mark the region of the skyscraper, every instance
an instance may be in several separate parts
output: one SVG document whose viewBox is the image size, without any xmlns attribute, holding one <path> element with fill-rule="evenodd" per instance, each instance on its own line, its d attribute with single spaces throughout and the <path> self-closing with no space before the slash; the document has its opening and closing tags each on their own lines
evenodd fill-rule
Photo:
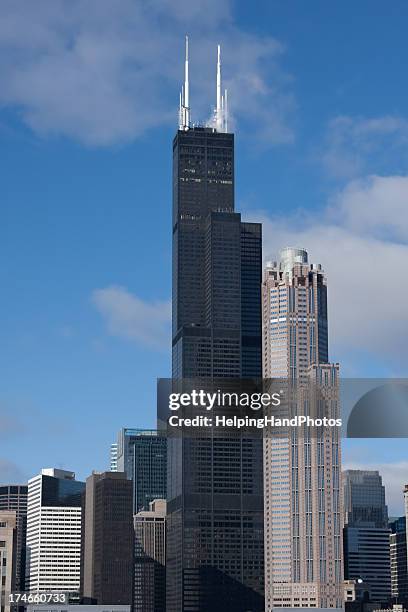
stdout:
<svg viewBox="0 0 408 612">
<path fill-rule="evenodd" d="M 156 499 L 165 499 L 167 494 L 167 437 L 154 430 L 149 430 L 122 428 L 118 434 L 116 467 L 117 471 L 125 472 L 128 479 L 133 480 L 133 510 L 134 514 L 143 509 L 148 510 L 150 502 Z"/>
<path fill-rule="evenodd" d="M 135 541 L 135 564 L 133 612 L 166 612 L 166 501 L 158 498 L 149 504 L 149 509 L 138 512 L 134 517 Z"/>
<path fill-rule="evenodd" d="M 132 502 L 132 484 L 123 472 L 95 472 L 86 480 L 86 490 L 83 499 L 83 522 L 81 591 L 85 602 L 103 605 L 125 604 L 130 605 L 132 601 L 133 573 L 133 537 Z"/>
<path fill-rule="evenodd" d="M 17 520 L 15 511 L 4 511 L 0 510 L 0 609 L 4 612 L 10 612 L 10 607 L 9 596 L 14 590 L 17 555 Z"/>
<path fill-rule="evenodd" d="M 388 513 L 385 501 L 385 489 L 382 483 L 382 479 L 378 471 L 360 470 L 347 470 L 342 475 L 343 482 L 345 506 L 344 553 L 345 579 L 352 579 L 360 578 L 369 585 L 372 600 L 379 602 L 386 602 L 390 599 L 391 593 L 390 558 L 390 530 L 388 526 Z"/>
<path fill-rule="evenodd" d="M 261 225 L 242 222 L 240 214 L 234 211 L 234 135 L 228 131 L 226 94 L 221 95 L 220 52 L 218 48 L 217 75 L 217 102 L 213 120 L 206 126 L 191 126 L 189 100 L 188 61 L 186 56 L 186 76 L 180 106 L 180 125 L 173 142 L 173 316 L 172 369 L 174 378 L 217 378 L 261 376 Z M 168 476 L 167 608 L 169 612 L 218 610 L 226 606 L 236 610 L 263 610 L 263 545 L 262 456 L 261 440 L 249 440 L 235 432 L 230 438 L 168 439 Z"/>
<path fill-rule="evenodd" d="M 118 446 L 117 442 L 111 444 L 110 449 L 110 462 L 109 460 L 110 467 L 110 471 L 114 472 L 118 471 L 117 467 L 118 451 Z"/>
<path fill-rule="evenodd" d="M 389 526 L 391 530 L 390 537 L 390 554 L 391 576 L 391 596 L 395 602 L 408 604 L 408 579 L 407 556 L 407 546 L 406 517 L 402 516 L 394 519 L 390 519 Z"/>
<path fill-rule="evenodd" d="M 27 501 L 28 489 L 27 485 L 5 485 L 0 487 L 0 511 L 12 510 L 16 512 L 17 530 L 16 553 L 16 563 L 15 582 L 13 586 L 13 590 L 17 591 L 24 591 L 25 587 L 26 539 L 27 517 Z"/>
<path fill-rule="evenodd" d="M 293 428 L 282 433 L 265 435 L 264 444 L 265 543 L 265 595 L 267 612 L 276 607 L 341 607 L 343 598 L 342 582 L 343 578 L 341 535 L 340 460 L 339 433 L 337 429 L 305 430 L 301 435 Z M 280 261 L 267 264 L 262 288 L 263 296 L 263 365 L 265 378 L 281 378 L 293 387 L 309 389 L 317 386 L 331 409 L 333 417 L 338 417 L 338 364 L 328 363 L 327 304 L 326 278 L 320 265 L 309 264 L 307 251 L 288 247 L 281 252 Z"/>
<path fill-rule="evenodd" d="M 80 584 L 81 522 L 81 497 L 85 484 L 76 480 L 73 472 L 52 468 L 42 470 L 41 473 L 28 481 L 27 544 L 26 567 L 26 590 L 33 592 L 48 592 L 53 591 L 78 593 Z"/>
</svg>

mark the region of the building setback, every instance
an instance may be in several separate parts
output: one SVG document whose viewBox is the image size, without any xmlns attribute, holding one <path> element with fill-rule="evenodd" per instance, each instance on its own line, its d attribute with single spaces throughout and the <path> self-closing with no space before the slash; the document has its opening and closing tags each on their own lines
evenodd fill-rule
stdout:
<svg viewBox="0 0 408 612">
<path fill-rule="evenodd" d="M 132 505 L 132 484 L 123 472 L 95 472 L 87 478 L 85 493 L 83 497 L 83 528 L 81 592 L 85 603 L 94 603 L 100 605 L 131 605 L 132 599 L 133 571 L 133 528 Z"/>
<path fill-rule="evenodd" d="M 301 435 L 294 429 L 285 432 L 266 435 L 264 441 L 265 541 L 265 595 L 267 612 L 276 607 L 311 607 L 334 608 L 341 607 L 343 599 L 343 574 L 341 532 L 342 507 L 340 494 L 341 450 L 338 429 L 325 427 L 319 431 L 306 431 Z M 327 291 L 325 275 L 320 265 L 309 264 L 307 251 L 288 247 L 281 252 L 280 261 L 267 264 L 262 287 L 263 301 L 263 361 L 265 378 L 281 378 L 295 389 L 311 389 L 314 385 L 324 394 L 325 404 L 330 407 L 330 417 L 338 418 L 338 364 L 328 363 L 328 348 Z"/>
<path fill-rule="evenodd" d="M 15 511 L 0 511 L 0 608 L 2 612 L 10 612 L 10 607 L 9 596 L 14 590 L 17 556 L 17 519 Z"/>
<path fill-rule="evenodd" d="M 27 515 L 27 503 L 28 489 L 27 485 L 4 485 L 0 487 L 0 511 L 13 510 L 16 512 L 17 526 L 17 539 L 15 584 L 13 586 L 13 590 L 17 592 L 25 590 L 25 575 L 26 553 L 25 555 L 26 543 Z"/>
<path fill-rule="evenodd" d="M 261 377 L 261 298 L 260 291 L 262 264 L 260 224 L 243 223 L 240 214 L 234 211 L 234 135 L 228 132 L 227 119 L 222 105 L 219 85 L 214 121 L 207 127 L 191 127 L 188 94 L 188 65 L 186 61 L 186 77 L 180 112 L 180 126 L 173 142 L 173 263 L 172 366 L 173 378 L 218 378 Z M 226 438 L 168 439 L 167 611 L 172 612 L 211 610 L 263 611 L 263 539 L 262 440 L 248 439 L 234 431 Z M 220 63 L 218 63 L 218 83 L 220 83 Z"/>
<path fill-rule="evenodd" d="M 376 602 L 383 603 L 388 602 L 391 596 L 390 543 L 390 530 L 388 526 L 388 513 L 385 501 L 385 489 L 382 483 L 382 479 L 378 471 L 362 470 L 346 470 L 342 476 L 345 502 L 344 529 L 344 563 L 346 579 L 361 579 L 369 586 L 371 599 Z"/>
<path fill-rule="evenodd" d="M 166 561 L 166 501 L 158 498 L 149 504 L 149 510 L 141 511 L 134 516 L 135 542 L 135 564 L 134 587 L 133 612 L 166 612 L 166 571 L 165 567 Z"/>
<path fill-rule="evenodd" d="M 81 496 L 86 484 L 75 480 L 75 474 L 69 471 L 51 468 L 42 470 L 41 473 L 28 481 L 27 537 L 26 564 L 26 590 L 32 592 L 44 592 L 57 591 L 78 593 L 80 584 L 81 519 Z"/>
</svg>

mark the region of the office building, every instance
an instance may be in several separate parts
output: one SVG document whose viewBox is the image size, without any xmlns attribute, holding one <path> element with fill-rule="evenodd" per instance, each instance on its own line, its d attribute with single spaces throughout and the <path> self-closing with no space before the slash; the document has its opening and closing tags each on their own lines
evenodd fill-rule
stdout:
<svg viewBox="0 0 408 612">
<path fill-rule="evenodd" d="M 378 471 L 364 470 L 348 470 L 343 473 L 344 499 L 344 524 L 356 526 L 361 523 L 376 527 L 387 527 L 388 521 L 388 511 L 385 499 L 385 488 L 382 483 L 382 479 Z"/>
<path fill-rule="evenodd" d="M 133 612 L 166 612 L 166 571 L 165 567 L 166 561 L 166 501 L 158 498 L 149 504 L 149 510 L 141 511 L 134 516 L 135 544 L 135 564 L 134 587 Z"/>
<path fill-rule="evenodd" d="M 376 471 L 364 470 L 347 470 L 342 475 L 345 505 L 344 550 L 344 570 L 346 579 L 362 579 L 370 588 L 371 599 L 376 602 L 382 603 L 389 602 L 391 595 L 390 544 L 390 530 L 388 526 L 388 513 L 385 501 L 385 491 L 380 474 Z"/>
<path fill-rule="evenodd" d="M 25 552 L 26 542 L 27 512 L 27 501 L 28 489 L 27 485 L 4 485 L 0 487 L 0 511 L 12 510 L 16 512 L 17 528 L 17 538 L 15 583 L 13 586 L 13 591 L 24 591 L 25 587 L 25 572 L 26 556 Z"/>
<path fill-rule="evenodd" d="M 87 605 L 83 604 L 79 605 L 78 604 L 70 605 L 65 604 L 61 605 L 49 604 L 36 604 L 27 606 L 27 612 L 131 612 L 131 605 Z"/>
<path fill-rule="evenodd" d="M 218 53 L 217 84 L 217 103 L 213 119 L 208 126 L 192 126 L 190 121 L 188 59 L 180 111 L 180 125 L 173 142 L 173 255 L 172 371 L 174 379 L 261 377 L 261 302 L 260 287 L 262 270 L 261 225 L 242 222 L 240 214 L 234 211 L 234 135 L 229 132 L 225 99 L 222 104 L 220 58 Z M 167 595 L 167 612 L 231 609 L 236 610 L 263 610 L 263 538 L 262 441 L 247 438 L 232 431 L 229 438 L 168 439 L 168 448 Z"/>
<path fill-rule="evenodd" d="M 390 554 L 391 576 L 391 595 L 394 602 L 401 603 L 408 602 L 408 585 L 407 562 L 407 543 L 406 520 L 406 516 L 390 519 L 389 526 L 391 531 L 390 536 Z"/>
<path fill-rule="evenodd" d="M 124 428 L 118 433 L 117 450 L 117 471 L 126 473 L 127 478 L 133 481 L 133 513 L 135 514 L 141 510 L 148 510 L 150 502 L 156 499 L 165 499 L 167 494 L 167 438 L 155 430 Z"/>
<path fill-rule="evenodd" d="M 15 511 L 0 510 L 0 608 L 2 612 L 10 612 L 10 607 L 9 596 L 14 590 L 17 557 L 17 519 Z"/>
<path fill-rule="evenodd" d="M 344 597 L 341 534 L 342 509 L 340 484 L 341 464 L 340 434 L 338 428 L 326 428 L 306 430 L 301 435 L 295 428 L 271 435 L 265 435 L 264 444 L 265 540 L 265 588 L 266 608 L 268 612 L 276 607 L 313 607 L 334 608 L 341 607 Z M 309 394 L 313 388 L 320 388 L 329 417 L 339 417 L 338 386 L 338 364 L 328 363 L 327 285 L 325 275 L 320 265 L 309 264 L 306 250 L 288 247 L 281 252 L 279 262 L 267 263 L 262 287 L 263 301 L 263 361 L 265 378 L 281 378 L 297 395 L 296 410 L 301 408 L 300 393 Z"/>
<path fill-rule="evenodd" d="M 41 473 L 28 481 L 26 573 L 26 590 L 32 592 L 47 592 L 54 591 L 75 593 L 79 591 L 80 581 L 81 525 L 81 497 L 85 484 L 75 480 L 75 474 L 69 471 L 51 468 L 42 470 Z"/>
<path fill-rule="evenodd" d="M 81 592 L 85 603 L 92 603 L 100 605 L 131 605 L 132 600 L 133 570 L 133 526 L 132 503 L 132 484 L 123 472 L 95 472 L 87 478 L 85 493 L 83 497 L 83 528 Z"/>
</svg>

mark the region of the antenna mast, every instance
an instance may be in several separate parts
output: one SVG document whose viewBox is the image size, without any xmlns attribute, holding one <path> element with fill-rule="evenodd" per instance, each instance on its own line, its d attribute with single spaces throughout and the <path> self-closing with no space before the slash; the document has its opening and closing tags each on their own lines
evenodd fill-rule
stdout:
<svg viewBox="0 0 408 612">
<path fill-rule="evenodd" d="M 188 36 L 186 36 L 185 41 L 185 71 L 184 86 L 182 86 L 180 98 L 179 119 L 179 129 L 185 131 L 189 129 L 190 123 L 189 91 L 189 55 L 188 40 Z"/>
</svg>

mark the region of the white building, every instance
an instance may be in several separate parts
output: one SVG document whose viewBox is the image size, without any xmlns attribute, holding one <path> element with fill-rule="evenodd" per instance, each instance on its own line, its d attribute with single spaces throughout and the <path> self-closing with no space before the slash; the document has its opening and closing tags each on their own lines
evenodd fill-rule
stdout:
<svg viewBox="0 0 408 612">
<path fill-rule="evenodd" d="M 48 592 L 52 591 L 67 592 L 78 592 L 80 585 L 81 525 L 81 496 L 85 486 L 84 483 L 76 481 L 74 472 L 56 469 L 43 469 L 41 473 L 28 481 L 27 542 L 26 583 L 26 590 L 32 592 Z"/>
</svg>

